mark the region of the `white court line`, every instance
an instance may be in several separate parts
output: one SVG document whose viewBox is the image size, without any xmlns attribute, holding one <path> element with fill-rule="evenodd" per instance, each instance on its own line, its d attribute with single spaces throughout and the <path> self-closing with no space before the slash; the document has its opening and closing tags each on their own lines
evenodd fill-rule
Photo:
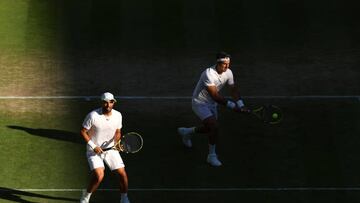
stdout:
<svg viewBox="0 0 360 203">
<path fill-rule="evenodd" d="M 262 96 L 258 95 L 260 96 L 243 96 L 244 99 L 356 99 L 360 101 L 360 95 L 302 95 L 292 96 L 276 95 Z M 63 96 L 59 95 L 61 96 L 0 96 L 0 99 L 84 99 L 86 100 L 97 99 L 100 97 L 98 96 Z M 119 99 L 130 100 L 176 100 L 191 99 L 191 96 L 114 96 Z"/>
<path fill-rule="evenodd" d="M 360 191 L 360 187 L 261 187 L 257 188 L 255 187 L 253 188 L 137 188 L 129 189 L 129 191 L 133 191 L 156 192 L 196 192 L 219 191 L 261 191 L 272 191 L 276 192 L 277 191 L 300 191 L 298 192 L 305 191 Z M 15 189 L 0 189 L 0 191 L 10 191 L 12 190 L 28 192 L 80 192 L 86 189 L 33 189 L 27 188 L 19 189 L 13 188 Z M 98 191 L 119 191 L 119 189 L 98 189 Z"/>
</svg>

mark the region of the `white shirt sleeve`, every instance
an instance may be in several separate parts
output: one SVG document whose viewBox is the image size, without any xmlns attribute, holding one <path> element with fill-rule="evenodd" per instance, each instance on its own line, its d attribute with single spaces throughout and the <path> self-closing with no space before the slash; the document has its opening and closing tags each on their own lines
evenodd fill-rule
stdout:
<svg viewBox="0 0 360 203">
<path fill-rule="evenodd" d="M 91 127 L 93 123 L 93 119 L 92 118 L 91 113 L 89 113 L 84 120 L 82 125 L 85 129 L 89 130 Z"/>
<path fill-rule="evenodd" d="M 123 114 L 119 113 L 119 119 L 117 129 L 121 129 L 122 127 L 122 115 Z"/>
<path fill-rule="evenodd" d="M 206 71 L 204 75 L 204 85 L 207 86 L 215 86 L 215 85 L 214 76 L 213 78 L 210 71 Z"/>
<path fill-rule="evenodd" d="M 234 80 L 232 71 L 229 69 L 228 70 L 228 79 L 227 84 L 230 85 L 234 85 Z"/>
</svg>

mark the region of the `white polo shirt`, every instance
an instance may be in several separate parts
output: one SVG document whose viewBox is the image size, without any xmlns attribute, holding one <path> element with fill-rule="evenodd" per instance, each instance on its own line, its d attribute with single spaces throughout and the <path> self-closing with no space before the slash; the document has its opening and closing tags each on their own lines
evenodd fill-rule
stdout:
<svg viewBox="0 0 360 203">
<path fill-rule="evenodd" d="M 202 73 L 199 80 L 193 93 L 192 99 L 192 103 L 197 104 L 216 105 L 216 102 L 212 99 L 207 90 L 206 87 L 211 86 L 216 86 L 217 90 L 220 91 L 226 84 L 231 85 L 235 84 L 234 83 L 233 75 L 232 70 L 228 69 L 224 72 L 222 74 L 218 74 L 218 73 L 215 68 L 216 66 L 217 65 L 213 65 L 202 72 Z"/>
<path fill-rule="evenodd" d="M 122 116 L 120 112 L 116 110 L 112 109 L 111 116 L 107 117 L 102 113 L 102 109 L 100 108 L 94 110 L 87 115 L 83 122 L 82 126 L 88 130 L 88 134 L 90 135 L 90 139 L 98 146 L 102 147 L 102 148 L 106 147 L 110 147 L 114 145 L 114 136 L 117 129 L 121 129 L 122 127 Z"/>
</svg>

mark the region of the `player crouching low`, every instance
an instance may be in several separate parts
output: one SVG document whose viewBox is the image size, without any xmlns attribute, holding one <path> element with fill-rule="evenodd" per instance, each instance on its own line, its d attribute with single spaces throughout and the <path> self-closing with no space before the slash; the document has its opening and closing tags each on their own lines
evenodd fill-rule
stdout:
<svg viewBox="0 0 360 203">
<path fill-rule="evenodd" d="M 220 166 L 222 165 L 216 153 L 216 146 L 218 138 L 217 105 L 218 104 L 224 105 L 233 110 L 239 112 L 243 111 L 246 112 L 248 111 L 240 97 L 237 89 L 234 83 L 233 73 L 230 69 L 230 55 L 224 52 L 219 52 L 216 57 L 217 63 L 203 71 L 193 93 L 192 100 L 192 111 L 203 121 L 201 126 L 187 128 L 183 127 L 178 128 L 178 132 L 182 137 L 183 144 L 190 149 L 192 146 L 191 138 L 194 133 L 204 134 L 208 136 L 209 144 L 209 153 L 207 157 L 207 162 L 213 166 Z M 226 84 L 230 89 L 232 98 L 235 102 L 225 99 L 219 92 Z"/>
</svg>

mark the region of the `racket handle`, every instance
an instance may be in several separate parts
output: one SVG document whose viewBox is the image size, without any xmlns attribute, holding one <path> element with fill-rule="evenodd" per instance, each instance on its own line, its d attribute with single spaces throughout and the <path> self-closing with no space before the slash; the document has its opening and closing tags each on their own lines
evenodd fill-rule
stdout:
<svg viewBox="0 0 360 203">
<path fill-rule="evenodd" d="M 114 147 L 110 147 L 102 149 L 103 151 L 107 151 L 112 149 Z"/>
</svg>

